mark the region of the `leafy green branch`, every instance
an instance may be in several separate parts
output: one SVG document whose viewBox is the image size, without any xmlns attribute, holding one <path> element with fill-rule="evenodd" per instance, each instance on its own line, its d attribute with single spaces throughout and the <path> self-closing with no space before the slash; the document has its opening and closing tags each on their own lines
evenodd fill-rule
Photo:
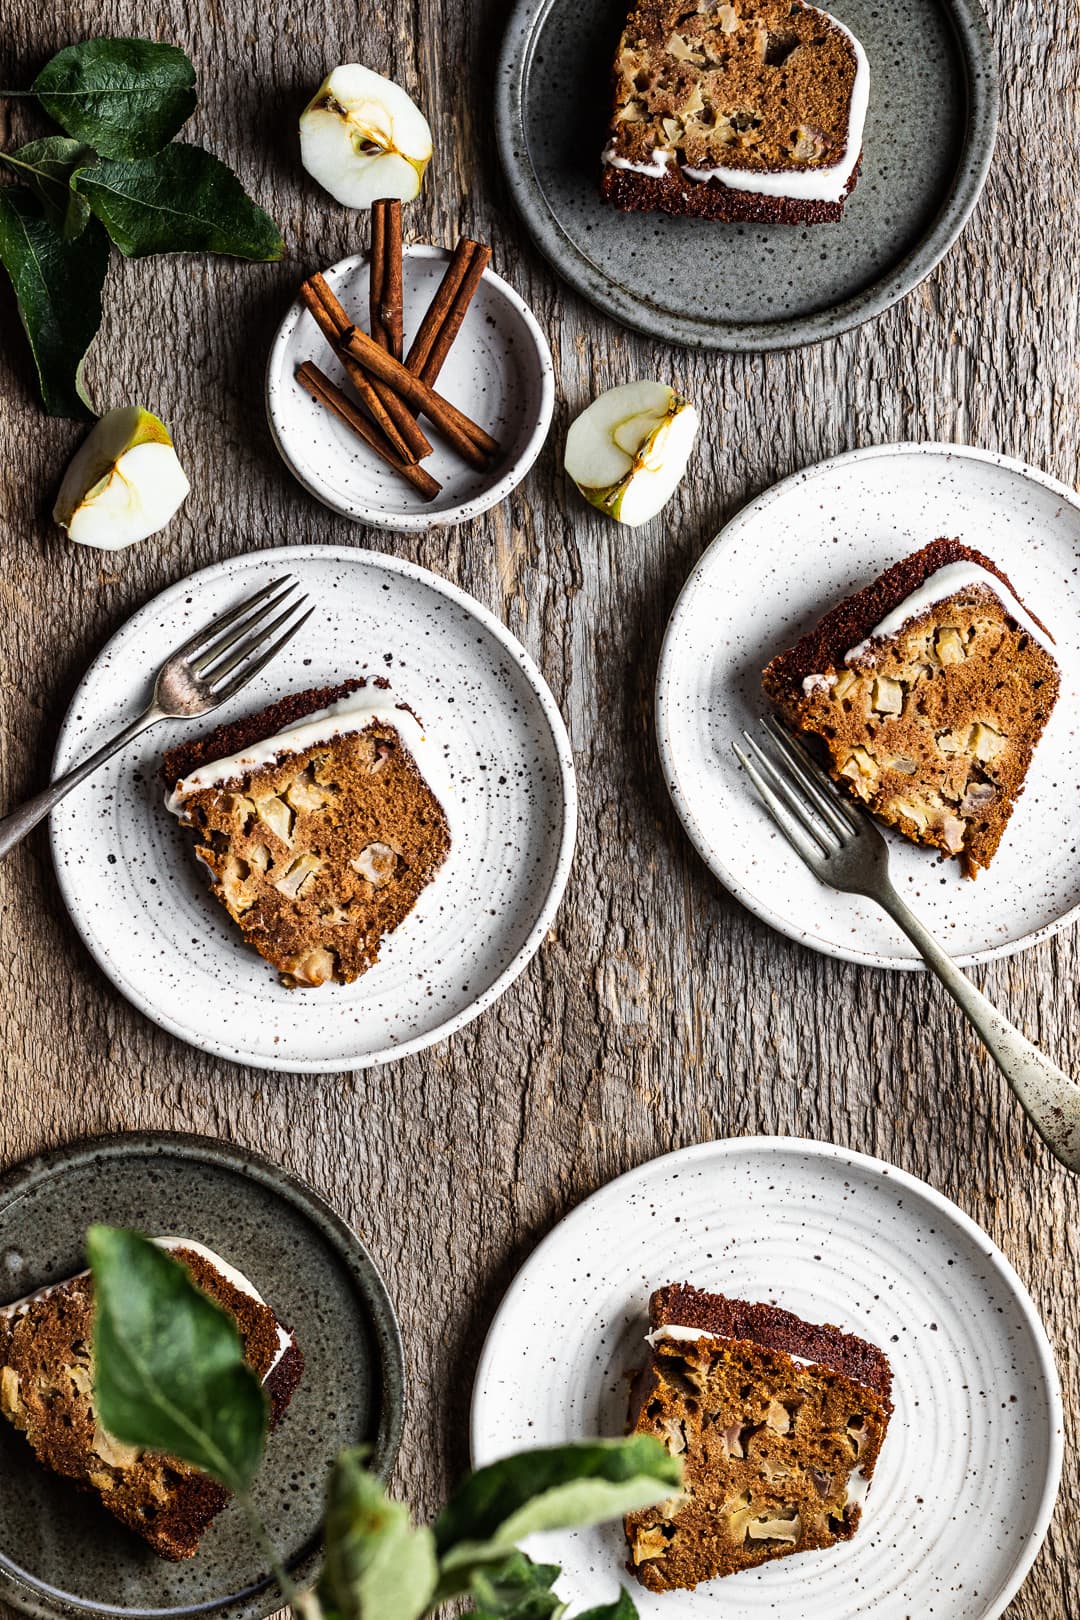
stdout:
<svg viewBox="0 0 1080 1620">
<path fill-rule="evenodd" d="M 238 1495 L 293 1609 L 302 1620 L 421 1620 L 452 1599 L 467 1599 L 477 1620 L 560 1620 L 568 1605 L 553 1589 L 560 1569 L 533 1561 L 517 1544 L 535 1533 L 592 1525 L 668 1498 L 681 1489 L 681 1464 L 650 1436 L 572 1444 L 513 1455 L 469 1476 L 430 1527 L 414 1525 L 407 1507 L 390 1499 L 359 1448 L 340 1454 L 327 1485 L 323 1571 L 313 1591 L 296 1593 L 252 1505 L 250 1491 L 265 1445 L 268 1417 L 266 1395 L 246 1362 L 233 1319 L 195 1286 L 183 1265 L 145 1238 L 120 1229 L 93 1227 L 86 1240 L 95 1289 L 94 1396 L 98 1419 L 109 1433 L 126 1444 L 168 1453 L 207 1471 Z M 579 1620 L 635 1620 L 636 1606 L 624 1590 L 615 1601 L 579 1615 Z"/>
<path fill-rule="evenodd" d="M 107 269 L 110 240 L 127 257 L 180 252 L 209 252 L 260 261 L 280 259 L 285 248 L 276 224 L 248 196 L 228 167 L 199 147 L 172 141 L 197 105 L 193 64 L 179 48 L 138 38 L 100 38 L 64 48 L 43 67 L 28 91 L 0 91 L 0 96 L 33 97 L 66 134 L 45 137 L 0 156 L 20 182 L 0 189 L 0 260 L 11 279 L 36 364 L 44 405 L 49 414 L 86 417 L 94 413 L 81 376 L 86 353 L 101 323 L 101 291 Z"/>
</svg>

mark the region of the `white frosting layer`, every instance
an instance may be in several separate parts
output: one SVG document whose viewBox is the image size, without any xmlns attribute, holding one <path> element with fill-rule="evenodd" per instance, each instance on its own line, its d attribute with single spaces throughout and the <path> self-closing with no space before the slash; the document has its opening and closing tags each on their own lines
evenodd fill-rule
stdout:
<svg viewBox="0 0 1080 1620">
<path fill-rule="evenodd" d="M 636 163 L 617 154 L 613 143 L 604 150 L 603 162 L 607 166 L 640 174 L 653 178 L 663 178 L 667 172 L 672 154 L 668 149 L 654 147 L 651 160 L 648 164 Z"/>
<path fill-rule="evenodd" d="M 848 650 L 843 659 L 849 664 L 865 655 L 875 640 L 893 637 L 910 621 L 920 616 L 935 605 L 974 585 L 985 586 L 997 597 L 1011 617 L 1023 628 L 1032 639 L 1049 651 L 1053 648 L 1052 638 L 1031 617 L 1016 597 L 995 574 L 969 560 L 961 560 L 944 566 L 931 574 L 872 630 L 867 638 Z"/>
<path fill-rule="evenodd" d="M 762 171 L 722 166 L 699 168 L 683 165 L 680 172 L 694 182 L 717 181 L 730 189 L 781 199 L 787 198 L 810 201 L 839 202 L 844 196 L 861 154 L 870 87 L 869 63 L 862 45 L 845 25 L 830 14 L 821 12 L 851 40 L 857 63 L 849 110 L 847 138 L 842 158 L 835 165 L 797 170 Z M 603 154 L 604 164 L 661 179 L 667 171 L 673 153 L 660 148 L 654 149 L 650 164 L 637 164 L 616 156 L 613 144 Z"/>
<path fill-rule="evenodd" d="M 184 821 L 184 802 L 193 793 L 237 779 L 271 764 L 282 755 L 299 753 L 344 734 L 360 731 L 373 723 L 394 727 L 401 733 L 420 770 L 445 811 L 453 834 L 454 827 L 452 782 L 444 758 L 410 710 L 396 705 L 393 693 L 366 687 L 247 749 L 206 764 L 176 784 L 165 800 L 169 811 Z"/>
<path fill-rule="evenodd" d="M 153 1242 L 167 1250 L 186 1249 L 199 1255 L 211 1265 L 239 1292 L 265 1306 L 266 1302 L 246 1276 L 216 1253 L 197 1241 L 182 1237 L 164 1236 L 153 1238 Z M 88 1275 L 89 1271 L 85 1270 L 72 1277 L 44 1287 L 0 1308 L 0 1317 L 13 1317 L 23 1314 L 35 1303 L 46 1299 L 72 1282 Z M 264 1384 L 293 1343 L 293 1336 L 277 1323 L 278 1349 L 263 1379 Z"/>
<path fill-rule="evenodd" d="M 153 1242 L 169 1250 L 181 1248 L 199 1255 L 217 1270 L 236 1290 L 264 1306 L 266 1302 L 245 1275 L 206 1246 L 194 1240 L 172 1236 L 155 1238 Z M 293 1342 L 293 1337 L 277 1321 L 278 1349 L 263 1379 L 265 1384 Z"/>
</svg>

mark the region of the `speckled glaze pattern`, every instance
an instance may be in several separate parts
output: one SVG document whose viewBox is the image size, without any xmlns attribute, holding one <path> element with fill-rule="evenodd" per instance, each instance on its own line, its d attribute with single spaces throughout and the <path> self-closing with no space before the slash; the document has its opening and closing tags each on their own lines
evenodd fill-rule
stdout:
<svg viewBox="0 0 1080 1620">
<path fill-rule="evenodd" d="M 628 1370 L 640 1364 L 649 1293 L 668 1281 L 686 1281 L 739 1298 L 776 1303 L 810 1320 L 838 1325 L 881 1346 L 893 1366 L 895 1409 L 856 1538 L 833 1549 L 796 1556 L 684 1592 L 654 1595 L 631 1583 L 642 1620 L 755 1620 L 782 1615 L 807 1620 L 995 1620 L 1020 1586 L 1046 1532 L 1058 1488 L 1062 1451 L 1061 1394 L 1050 1345 L 1029 1296 L 1004 1255 L 960 1209 L 928 1185 L 880 1161 L 822 1143 L 778 1138 L 748 1138 L 698 1145 L 654 1160 L 602 1188 L 559 1224 L 525 1263 L 500 1306 L 481 1355 L 472 1404 L 472 1449 L 478 1466 L 523 1445 L 543 1445 L 625 1429 Z M 563 1565 L 563 1589 L 583 1604 L 612 1601 L 627 1553 L 618 1524 L 531 1541 L 529 1552 Z"/>
<path fill-rule="evenodd" d="M 560 273 L 587 299 L 627 324 L 662 340 L 730 351 L 779 349 L 832 337 L 880 313 L 920 283 L 956 239 L 978 199 L 993 151 L 999 113 L 994 46 L 977 0 L 904 0 L 887 7 L 870 0 L 838 0 L 834 13 L 864 43 L 870 64 L 871 91 L 860 178 L 839 223 L 806 227 L 726 225 L 685 218 L 620 214 L 598 196 L 599 161 L 609 109 L 610 68 L 628 5 L 623 0 L 518 0 L 509 19 L 498 66 L 496 124 L 501 160 L 515 201 L 535 241 Z"/>
<path fill-rule="evenodd" d="M 1019 594 L 1054 634 L 1063 687 L 993 865 L 975 881 L 961 877 L 958 865 L 888 832 L 891 874 L 900 892 L 961 965 L 1009 954 L 1048 937 L 1080 915 L 1080 868 L 1067 854 L 1080 838 L 1080 735 L 1075 724 L 1080 696 L 1080 502 L 1074 492 L 1037 470 L 989 452 L 962 446 L 926 444 L 871 447 L 836 457 L 784 480 L 742 509 L 705 552 L 680 595 L 665 635 L 655 687 L 657 736 L 666 783 L 686 830 L 711 870 L 756 916 L 804 945 L 844 959 L 893 969 L 924 966 L 904 937 L 873 902 L 820 886 L 770 821 L 731 755 L 731 742 L 768 710 L 759 675 L 768 659 L 800 638 L 825 611 L 932 538 L 954 535 L 984 551 L 1011 578 Z"/>
<path fill-rule="evenodd" d="M 343 1446 L 371 1443 L 373 1468 L 388 1477 L 400 1444 L 404 1402 L 404 1365 L 396 1316 L 376 1266 L 360 1240 L 309 1187 L 256 1154 L 203 1137 L 150 1133 L 82 1141 L 26 1163 L 0 1179 L 0 1304 L 83 1269 L 85 1228 L 98 1221 L 200 1240 L 240 1269 L 296 1335 L 305 1355 L 305 1374 L 282 1421 L 271 1436 L 253 1494 L 259 1511 L 299 1585 L 312 1581 L 317 1569 L 323 1495 L 330 1462 Z M 230 1504 L 210 1527 L 194 1560 L 168 1564 L 115 1521 L 96 1500 L 38 1466 L 21 1434 L 0 1423 L 0 1597 L 41 1620 L 58 1620 L 103 1610 L 119 1616 L 178 1615 L 208 1609 L 224 1620 L 261 1620 L 281 1603 L 241 1513 Z"/>
<path fill-rule="evenodd" d="M 317 609 L 302 633 L 208 728 L 228 714 L 253 713 L 288 692 L 331 684 L 353 674 L 390 677 L 394 694 L 411 703 L 445 760 L 454 792 L 446 797 L 454 843 L 448 860 L 399 929 L 384 942 L 380 962 L 352 985 L 289 992 L 249 946 L 214 898 L 185 831 L 165 809 L 157 773 L 163 753 L 181 734 L 180 726 L 161 724 L 65 800 L 51 821 L 52 853 L 63 897 L 84 941 L 105 972 L 142 1011 L 180 1038 L 230 1060 L 286 1071 L 348 1071 L 409 1054 L 447 1037 L 493 1002 L 526 966 L 547 932 L 566 883 L 576 830 L 576 794 L 569 742 L 552 695 L 526 652 L 500 622 L 460 589 L 407 561 L 350 548 L 314 546 L 253 553 L 213 566 L 171 587 L 135 614 L 99 655 L 77 690 L 60 733 L 53 770 L 61 771 L 120 726 L 144 701 L 147 677 L 165 652 L 233 603 L 287 571 L 297 577 Z"/>
<path fill-rule="evenodd" d="M 554 370 L 549 346 L 529 308 L 503 279 L 487 269 L 435 386 L 436 390 L 499 440 L 504 452 L 484 473 L 467 467 L 432 427 L 427 433 L 434 450 L 421 464 L 444 487 L 434 500 L 427 502 L 297 383 L 294 372 L 304 360 L 312 360 L 348 393 L 348 380 L 307 309 L 297 301 L 290 307 L 271 346 L 266 375 L 266 409 L 274 441 L 286 464 L 308 491 L 338 514 L 380 528 L 414 532 L 465 522 L 504 500 L 531 469 L 548 434 L 554 409 Z M 415 243 L 403 255 L 405 352 L 452 257 L 447 249 Z M 325 278 L 358 324 L 366 328 L 369 275 L 367 257 L 357 254 L 324 271 Z"/>
</svg>

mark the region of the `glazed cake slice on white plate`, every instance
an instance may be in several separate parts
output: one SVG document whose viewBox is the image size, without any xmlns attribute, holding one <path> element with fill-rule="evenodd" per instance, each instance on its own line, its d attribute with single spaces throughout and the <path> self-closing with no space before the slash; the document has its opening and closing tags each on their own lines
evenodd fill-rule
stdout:
<svg viewBox="0 0 1080 1620">
<path fill-rule="evenodd" d="M 615 59 L 613 110 L 603 161 L 602 194 L 621 210 L 659 210 L 723 221 L 810 224 L 839 221 L 860 169 L 870 76 L 865 50 L 848 28 L 824 10 L 797 0 L 702 0 L 696 6 L 683 0 L 640 0 L 628 17 Z"/>
<path fill-rule="evenodd" d="M 444 763 L 413 710 L 391 691 L 389 681 L 356 678 L 337 686 L 298 693 L 247 719 L 222 727 L 206 738 L 172 749 L 163 762 L 168 807 L 196 836 L 196 854 L 212 875 L 212 890 L 252 946 L 277 969 L 288 987 L 352 982 L 378 959 L 381 942 L 400 925 L 450 853 L 451 835 L 445 804 L 451 797 Z M 440 781 L 438 798 L 426 776 Z"/>
<path fill-rule="evenodd" d="M 958 858 L 965 875 L 973 877 L 992 860 L 1026 780 L 1032 756 L 1059 695 L 1060 676 L 1049 631 L 1020 598 L 1008 578 L 987 556 L 955 539 L 940 538 L 890 568 L 870 585 L 836 607 L 791 649 L 774 657 L 763 673 L 764 690 L 790 727 L 813 740 L 839 784 L 910 840 Z"/>
<path fill-rule="evenodd" d="M 0 1308 L 0 1415 L 24 1434 L 40 1464 L 97 1496 L 112 1515 L 147 1542 L 159 1556 L 173 1562 L 194 1556 L 205 1531 L 229 1500 L 228 1490 L 208 1475 L 175 1458 L 121 1444 L 104 1431 L 95 1414 L 92 1361 L 93 1285 L 88 1270 Z M 186 1265 L 195 1284 L 234 1317 L 246 1359 L 263 1384 L 270 1403 L 270 1423 L 275 1427 L 287 1408 L 303 1373 L 304 1357 L 295 1338 L 242 1272 L 201 1243 L 183 1237 L 162 1237 L 155 1240 Z"/>
<path fill-rule="evenodd" d="M 892 1412 L 892 1370 L 882 1350 L 834 1326 L 812 1324 L 775 1305 L 750 1303 L 685 1284 L 671 1284 L 652 1293 L 646 1358 L 631 1387 L 629 1431 L 653 1435 L 684 1462 L 684 1492 L 674 1500 L 626 1516 L 629 1568 L 649 1591 L 661 1592 L 689 1587 L 795 1553 L 826 1548 L 855 1536 Z"/>
</svg>

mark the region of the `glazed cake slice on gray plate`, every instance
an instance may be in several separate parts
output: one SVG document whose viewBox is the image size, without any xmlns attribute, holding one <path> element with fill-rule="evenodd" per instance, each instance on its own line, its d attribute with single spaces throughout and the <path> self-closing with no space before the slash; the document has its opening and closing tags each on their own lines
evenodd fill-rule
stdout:
<svg viewBox="0 0 1080 1620">
<path fill-rule="evenodd" d="M 825 11 L 797 0 L 705 0 L 688 6 L 684 0 L 640 0 L 628 17 L 615 60 L 612 119 L 603 158 L 602 194 L 622 210 L 659 210 L 723 221 L 810 224 L 838 221 L 858 175 L 869 94 L 869 69 L 864 49 L 848 28 Z"/>
<path fill-rule="evenodd" d="M 121 1444 L 104 1431 L 95 1414 L 92 1358 L 93 1292 L 91 1273 L 85 1272 L 0 1308 L 0 1415 L 24 1433 L 39 1463 L 97 1496 L 106 1509 L 168 1561 L 193 1557 L 206 1530 L 229 1500 L 229 1491 L 210 1476 L 177 1459 Z M 261 1380 L 269 1398 L 271 1426 L 280 1421 L 302 1376 L 304 1357 L 296 1340 L 245 1276 L 209 1248 L 188 1238 L 164 1237 L 155 1240 L 186 1265 L 195 1283 L 235 1319 L 246 1360 Z"/>
</svg>

